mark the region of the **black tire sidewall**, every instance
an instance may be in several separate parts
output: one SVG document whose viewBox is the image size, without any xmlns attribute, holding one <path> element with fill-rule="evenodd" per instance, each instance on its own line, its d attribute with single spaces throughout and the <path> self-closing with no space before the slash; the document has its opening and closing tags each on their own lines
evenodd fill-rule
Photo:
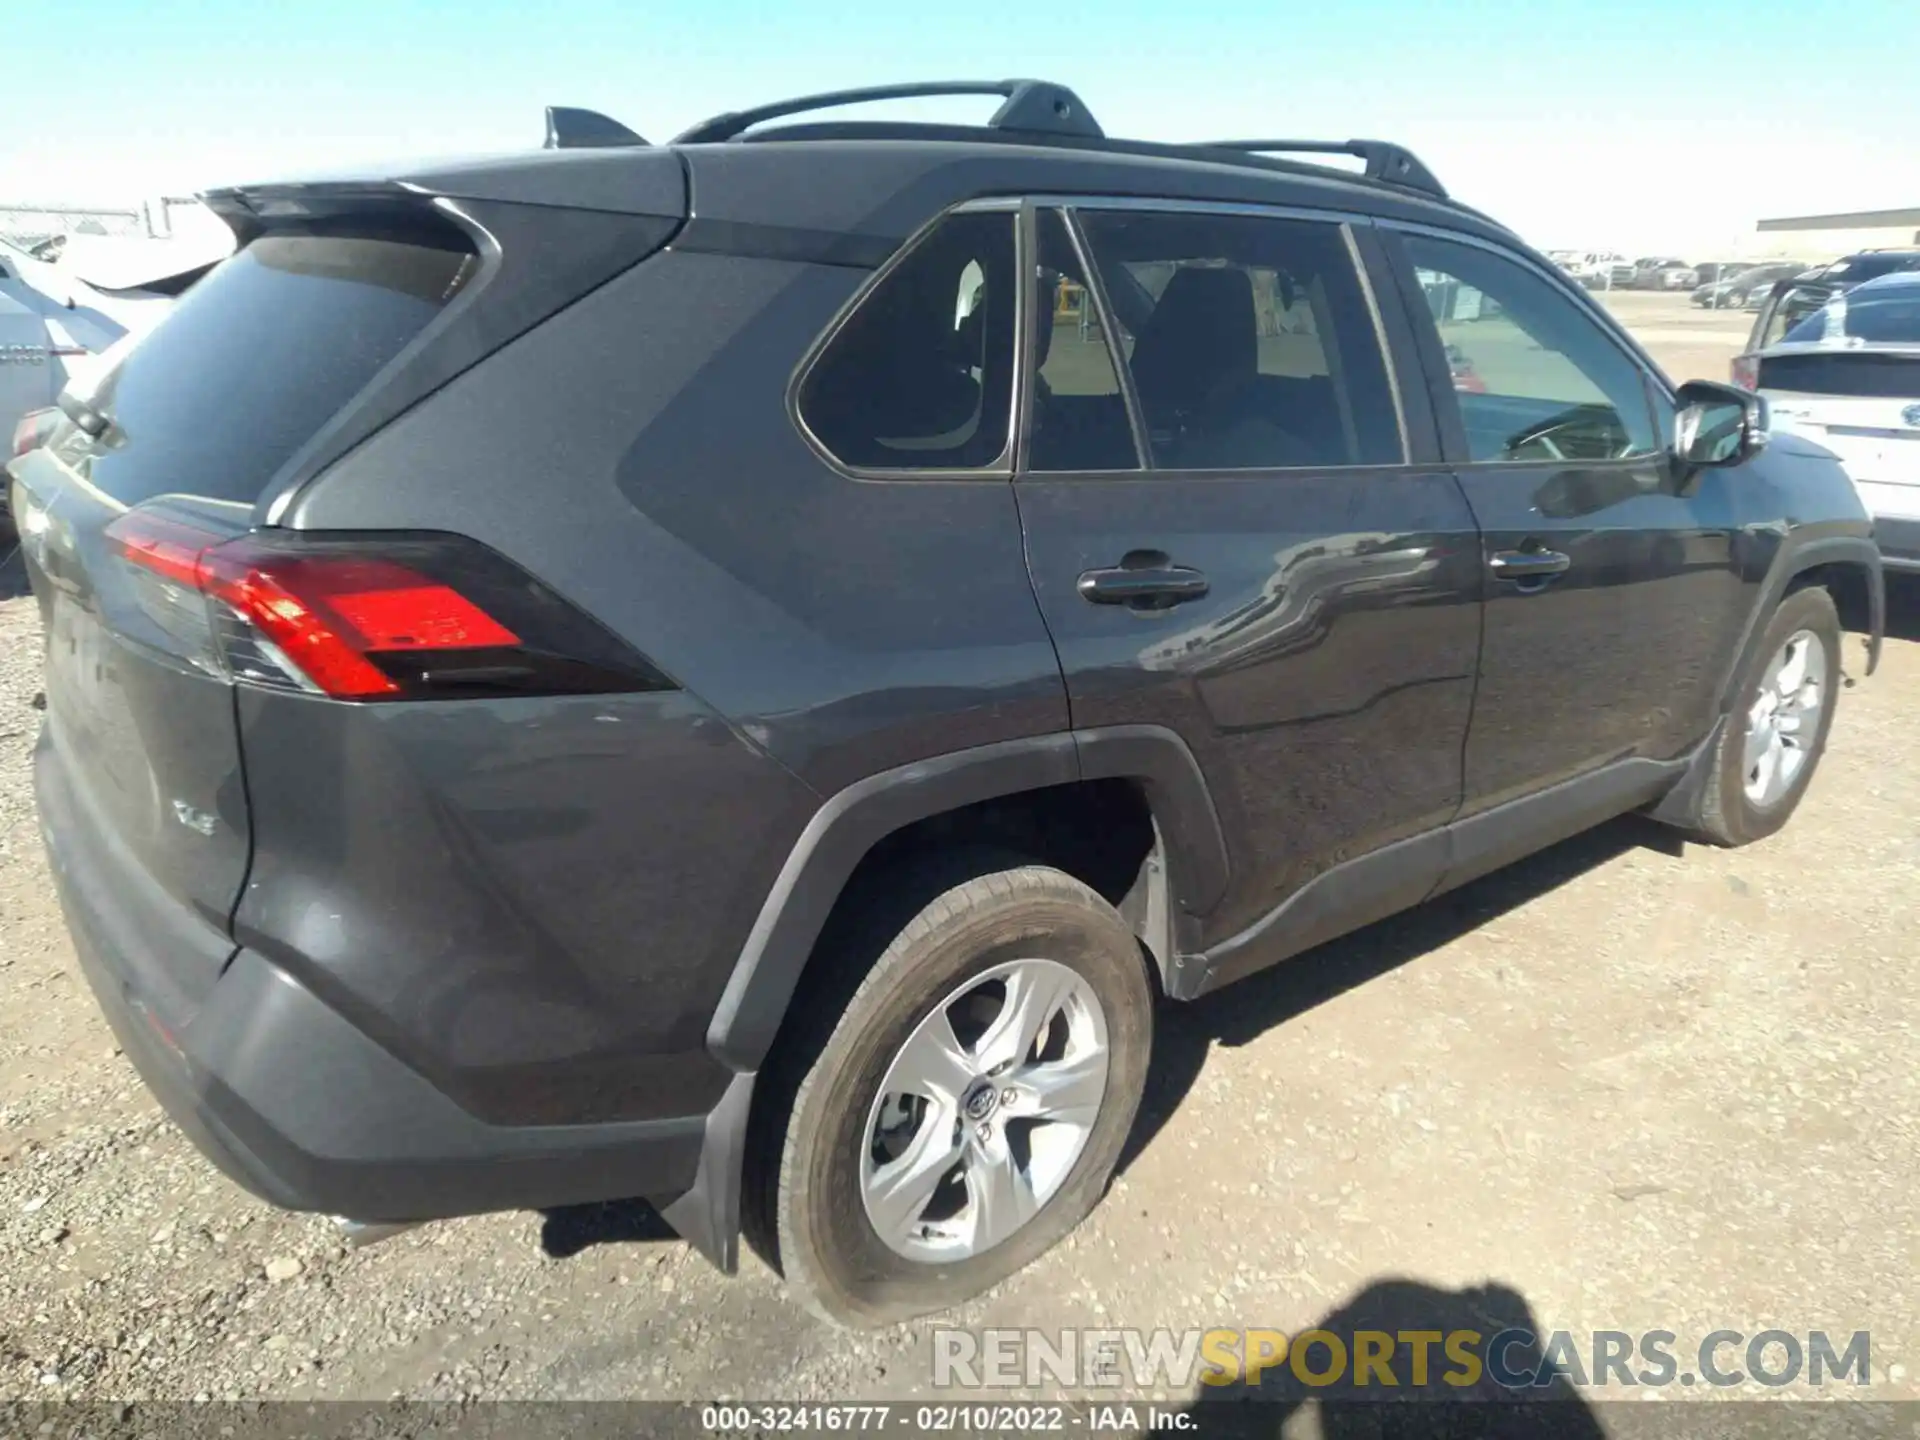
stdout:
<svg viewBox="0 0 1920 1440">
<path fill-rule="evenodd" d="M 813 1309 L 838 1323 L 883 1324 L 959 1304 L 1022 1268 L 1057 1243 L 1097 1203 L 1130 1130 L 1144 1085 L 1151 1044 L 1153 995 L 1136 938 L 1104 903 L 1064 874 L 1030 867 L 1007 873 L 1021 881 L 1016 894 L 968 904 L 898 954 L 890 953 L 878 984 L 863 986 L 823 1050 L 788 1125 L 779 1200 L 779 1243 L 783 1267 Z M 946 1265 L 914 1262 L 888 1248 L 871 1226 L 860 1194 L 860 1159 L 869 1115 L 887 1066 L 922 1018 L 966 981 L 1012 959 L 1052 959 L 1085 977 L 1100 1002 L 1108 1032 L 1109 1068 L 1107 1096 L 1087 1142 L 1066 1181 L 1022 1230 L 986 1253 Z"/>
<path fill-rule="evenodd" d="M 1824 589 L 1808 588 L 1787 596 L 1776 610 L 1742 686 L 1722 747 L 1719 785 L 1728 837 L 1735 844 L 1749 843 L 1774 834 L 1786 824 L 1804 796 L 1821 761 L 1838 707 L 1838 693 L 1842 685 L 1842 628 L 1831 596 Z M 1746 795 L 1744 753 L 1745 723 L 1769 664 L 1791 635 L 1803 629 L 1812 633 L 1826 650 L 1828 690 L 1808 758 L 1785 796 L 1764 809 L 1755 806 Z"/>
</svg>

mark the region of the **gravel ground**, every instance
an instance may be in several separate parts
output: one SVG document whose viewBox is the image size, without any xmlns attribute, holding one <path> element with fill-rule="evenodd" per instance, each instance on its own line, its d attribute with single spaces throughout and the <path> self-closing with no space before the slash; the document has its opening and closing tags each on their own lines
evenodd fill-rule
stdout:
<svg viewBox="0 0 1920 1440">
<path fill-rule="evenodd" d="M 1920 849 L 1920 595 L 1903 591 L 1883 673 L 1845 694 L 1826 763 L 1803 810 L 1782 836 L 1738 853 L 1679 846 L 1649 824 L 1619 821 L 1449 897 L 1165 1017 L 1134 1152 L 1105 1204 L 1063 1247 L 945 1323 L 1034 1326 L 1306 1326 L 1371 1313 L 1405 1325 L 1531 1318 L 1540 1329 L 1872 1331 L 1874 1395 L 1920 1398 L 1919 982 L 1911 958 Z M 637 1205 L 556 1216 L 503 1215 L 427 1227 L 366 1251 L 347 1252 L 322 1219 L 275 1213 L 220 1178 L 158 1114 L 84 991 L 50 893 L 27 786 L 39 670 L 37 613 L 1 578 L 0 661 L 0 1398 L 842 1398 L 931 1394 L 929 1324 L 852 1336 L 811 1323 L 751 1257 L 734 1280 L 718 1276 Z M 1689 329 L 1690 342 L 1729 355 L 1732 341 Z"/>
</svg>

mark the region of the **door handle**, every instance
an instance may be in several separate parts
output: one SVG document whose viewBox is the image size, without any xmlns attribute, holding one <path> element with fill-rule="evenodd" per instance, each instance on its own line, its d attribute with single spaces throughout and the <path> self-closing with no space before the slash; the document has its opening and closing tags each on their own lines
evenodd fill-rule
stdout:
<svg viewBox="0 0 1920 1440">
<path fill-rule="evenodd" d="M 1142 609 L 1159 609 L 1207 595 L 1211 585 L 1201 571 L 1173 564 L 1160 552 L 1131 552 L 1118 567 L 1086 570 L 1078 578 L 1077 587 L 1081 597 L 1094 604 L 1123 604 Z"/>
<path fill-rule="evenodd" d="M 1543 580 L 1565 573 L 1571 567 L 1571 558 L 1565 553 L 1547 550 L 1531 551 L 1505 551 L 1494 554 L 1488 561 L 1488 567 L 1496 579 L 1514 581 Z"/>
</svg>

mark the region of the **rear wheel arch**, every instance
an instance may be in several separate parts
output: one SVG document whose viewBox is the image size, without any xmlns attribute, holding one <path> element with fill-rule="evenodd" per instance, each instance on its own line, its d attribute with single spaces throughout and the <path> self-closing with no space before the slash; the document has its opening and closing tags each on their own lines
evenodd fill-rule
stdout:
<svg viewBox="0 0 1920 1440">
<path fill-rule="evenodd" d="M 861 903 L 855 882 L 886 866 L 940 851 L 993 847 L 1074 873 L 1110 900 L 1138 933 L 1162 984 L 1206 913 L 1224 892 L 1229 874 L 1226 846 L 1203 776 L 1183 740 L 1162 726 L 1128 726 L 1007 741 L 909 764 L 862 780 L 831 798 L 802 832 L 761 908 L 708 1028 L 707 1047 L 735 1071 L 752 1072 L 765 1062 L 826 924 L 842 903 Z"/>
</svg>

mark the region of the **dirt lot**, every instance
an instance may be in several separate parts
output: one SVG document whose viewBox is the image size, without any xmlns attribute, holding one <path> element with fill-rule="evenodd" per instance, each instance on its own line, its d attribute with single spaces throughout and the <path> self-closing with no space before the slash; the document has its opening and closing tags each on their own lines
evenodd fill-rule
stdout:
<svg viewBox="0 0 1920 1440">
<path fill-rule="evenodd" d="M 1824 769 L 1797 820 L 1778 838 L 1738 853 L 1678 846 L 1653 826 L 1625 820 L 1165 1018 L 1147 1110 L 1115 1192 L 1066 1246 L 953 1319 L 966 1325 L 1269 1326 L 1292 1332 L 1357 1306 L 1406 1327 L 1533 1320 L 1539 1329 L 1675 1330 L 1685 1344 L 1713 1330 L 1870 1331 L 1875 1395 L 1920 1397 L 1920 972 L 1913 964 L 1920 848 L 1920 595 L 1901 593 L 1883 672 L 1845 694 Z M 929 1326 L 851 1337 L 810 1323 L 755 1260 L 724 1280 L 636 1206 L 559 1216 L 506 1215 L 429 1227 L 365 1252 L 345 1252 L 324 1220 L 278 1214 L 241 1193 L 197 1157 L 148 1100 L 80 982 L 51 894 L 26 789 L 39 639 L 31 600 L 0 599 L 0 1397 L 900 1397 L 931 1390 Z M 1748 317 L 1703 315 L 1670 296 L 1612 300 L 1679 375 L 1724 376 Z"/>
</svg>

